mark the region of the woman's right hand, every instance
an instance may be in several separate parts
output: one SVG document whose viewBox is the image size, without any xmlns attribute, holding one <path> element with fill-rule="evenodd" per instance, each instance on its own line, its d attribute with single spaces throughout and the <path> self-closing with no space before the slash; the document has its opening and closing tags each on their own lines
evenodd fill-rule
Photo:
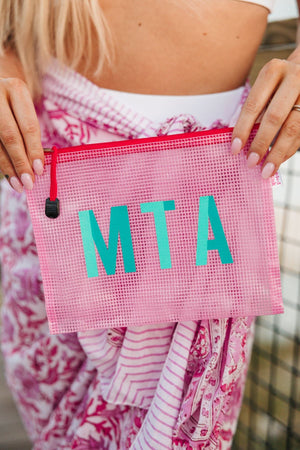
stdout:
<svg viewBox="0 0 300 450">
<path fill-rule="evenodd" d="M 6 78 L 0 78 L 0 169 L 2 173 L 8 180 L 11 186 L 18 192 L 22 192 L 24 188 L 30 190 L 33 188 L 34 174 L 40 175 L 43 173 L 44 159 L 44 152 L 42 147 L 40 129 L 32 98 L 25 82 L 21 78 L 8 77 Z"/>
</svg>

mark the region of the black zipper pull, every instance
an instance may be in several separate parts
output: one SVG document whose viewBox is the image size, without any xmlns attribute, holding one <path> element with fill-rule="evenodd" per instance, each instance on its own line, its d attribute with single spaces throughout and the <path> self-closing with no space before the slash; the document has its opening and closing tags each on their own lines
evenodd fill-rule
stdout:
<svg viewBox="0 0 300 450">
<path fill-rule="evenodd" d="M 60 209 L 59 200 L 57 197 L 57 181 L 56 176 L 57 154 L 57 147 L 53 145 L 52 149 L 51 170 L 50 193 L 50 197 L 46 199 L 45 208 L 45 213 L 48 218 L 56 218 L 58 217 L 60 213 Z M 50 149 L 46 149 L 47 152 Z"/>
</svg>

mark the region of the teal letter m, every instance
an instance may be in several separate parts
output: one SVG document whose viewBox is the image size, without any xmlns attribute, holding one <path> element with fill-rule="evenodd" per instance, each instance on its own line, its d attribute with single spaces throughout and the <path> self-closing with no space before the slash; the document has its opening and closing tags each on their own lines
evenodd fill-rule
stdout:
<svg viewBox="0 0 300 450">
<path fill-rule="evenodd" d="M 117 253 L 118 239 L 119 233 L 122 251 L 125 273 L 136 271 L 128 213 L 127 205 L 111 207 L 111 211 L 109 235 L 108 248 L 106 245 L 94 214 L 93 210 L 80 211 L 78 212 L 80 224 L 83 245 L 85 260 L 88 278 L 94 277 L 98 276 L 98 271 L 95 247 L 96 247 L 105 269 L 107 275 L 111 275 L 115 274 Z"/>
</svg>

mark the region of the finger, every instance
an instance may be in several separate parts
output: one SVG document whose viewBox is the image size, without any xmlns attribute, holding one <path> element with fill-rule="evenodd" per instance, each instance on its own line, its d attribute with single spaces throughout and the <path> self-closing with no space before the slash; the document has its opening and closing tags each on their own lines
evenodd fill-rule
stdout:
<svg viewBox="0 0 300 450">
<path fill-rule="evenodd" d="M 294 79 L 291 77 L 287 76 L 278 88 L 263 116 L 260 126 L 255 137 L 252 142 L 248 152 L 247 161 L 248 167 L 253 167 L 261 161 L 266 154 L 272 142 L 290 114 L 291 110 L 299 95 L 299 80 Z"/>
<path fill-rule="evenodd" d="M 32 168 L 37 175 L 41 175 L 43 172 L 44 158 L 44 154 L 41 142 L 41 136 L 39 124 L 33 103 L 31 96 L 24 82 L 22 82 L 17 85 L 13 83 L 9 86 L 10 102 L 14 116 L 23 138 L 28 159 Z"/>
<path fill-rule="evenodd" d="M 0 140 L 14 168 L 16 174 L 26 189 L 32 189 L 33 186 L 34 176 L 31 166 L 27 157 L 22 137 L 13 115 L 10 109 L 7 99 L 3 99 L 3 91 L 0 100 Z"/>
<path fill-rule="evenodd" d="M 277 59 L 273 59 L 264 66 L 259 73 L 257 78 L 244 104 L 232 134 L 232 153 L 237 155 L 245 145 L 249 137 L 251 131 L 256 121 L 272 97 L 279 83 L 281 82 L 286 69 L 286 61 Z"/>
<path fill-rule="evenodd" d="M 262 168 L 262 177 L 266 179 L 273 175 L 279 168 L 281 164 L 293 155 L 298 149 L 300 145 L 300 112 L 296 111 L 291 111 L 287 119 L 281 129 L 271 150 L 267 156 Z"/>
<path fill-rule="evenodd" d="M 16 191 L 20 193 L 23 191 L 23 187 L 18 178 L 17 177 L 11 162 L 5 150 L 1 144 L 0 145 L 0 169 L 3 174 L 10 184 Z"/>
</svg>

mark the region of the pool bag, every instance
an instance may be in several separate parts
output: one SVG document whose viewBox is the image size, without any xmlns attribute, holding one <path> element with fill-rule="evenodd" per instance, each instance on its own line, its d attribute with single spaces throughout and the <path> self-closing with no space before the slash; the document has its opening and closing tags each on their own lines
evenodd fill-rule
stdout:
<svg viewBox="0 0 300 450">
<path fill-rule="evenodd" d="M 98 328 L 134 326 L 151 323 L 275 314 L 283 312 L 273 206 L 271 180 L 261 179 L 261 166 L 250 170 L 246 165 L 246 153 L 256 132 L 254 128 L 243 152 L 235 157 L 230 152 L 232 128 L 193 133 L 55 149 L 45 154 L 45 173 L 37 179 L 33 190 L 27 194 L 42 275 L 47 313 L 51 333 L 77 332 Z"/>
</svg>

